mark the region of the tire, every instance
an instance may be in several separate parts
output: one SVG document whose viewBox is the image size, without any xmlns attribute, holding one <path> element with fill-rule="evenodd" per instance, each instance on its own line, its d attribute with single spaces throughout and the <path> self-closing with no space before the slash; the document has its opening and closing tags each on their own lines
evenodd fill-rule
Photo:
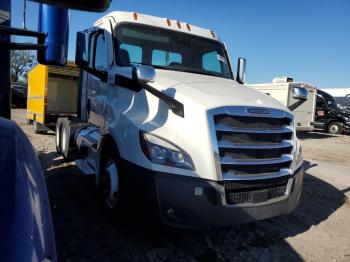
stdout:
<svg viewBox="0 0 350 262">
<path fill-rule="evenodd" d="M 327 132 L 331 134 L 342 134 L 344 130 L 343 125 L 342 123 L 338 122 L 332 122 L 328 125 L 327 130 Z"/>
<path fill-rule="evenodd" d="M 67 124 L 66 123 L 68 122 L 63 122 L 63 123 L 61 127 L 61 132 L 60 139 L 61 143 L 60 144 L 61 152 L 62 152 L 65 159 L 68 160 L 69 156 L 69 136 L 70 138 L 69 132 L 69 128 Z"/>
<path fill-rule="evenodd" d="M 56 124 L 55 140 L 56 148 L 57 153 L 62 154 L 61 138 L 62 130 L 62 122 L 60 118 L 58 118 Z"/>
<path fill-rule="evenodd" d="M 60 149 L 65 161 L 70 162 L 74 160 L 76 155 L 76 147 L 74 143 L 74 137 L 76 129 L 73 125 L 72 127 L 71 121 L 67 118 L 62 118 L 62 120 L 60 132 Z"/>
<path fill-rule="evenodd" d="M 114 144 L 107 145 L 103 150 L 101 162 L 99 175 L 98 186 L 99 194 L 104 206 L 109 210 L 115 212 L 121 210 L 120 191 L 120 170 L 117 150 Z"/>
</svg>

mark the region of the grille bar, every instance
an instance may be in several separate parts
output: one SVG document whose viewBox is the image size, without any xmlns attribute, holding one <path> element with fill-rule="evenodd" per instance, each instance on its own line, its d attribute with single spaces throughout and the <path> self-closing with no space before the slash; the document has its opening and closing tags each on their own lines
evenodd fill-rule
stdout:
<svg viewBox="0 0 350 262">
<path fill-rule="evenodd" d="M 233 158 L 226 155 L 226 156 L 220 158 L 220 161 L 222 165 L 266 165 L 277 164 L 291 161 L 292 159 L 293 158 L 289 155 L 283 155 L 281 158 L 277 159 L 272 159 L 255 161 L 247 160 L 239 160 L 233 159 Z"/>
<path fill-rule="evenodd" d="M 227 125 L 219 124 L 221 125 L 216 125 L 216 131 L 222 132 L 239 133 L 263 133 L 261 134 L 268 133 L 289 133 L 294 131 L 291 128 L 287 127 L 278 128 L 272 129 L 260 129 L 246 128 L 248 129 L 237 128 L 231 127 Z"/>
<path fill-rule="evenodd" d="M 231 148 L 238 149 L 277 149 L 289 147 L 292 147 L 293 145 L 292 141 L 284 141 L 280 143 L 276 144 L 258 144 L 254 145 L 250 144 L 239 144 L 233 143 L 229 141 L 225 140 L 220 140 L 222 141 L 218 141 L 218 146 L 220 150 L 220 148 L 231 149 Z"/>
<path fill-rule="evenodd" d="M 289 174 L 289 170 L 285 168 L 283 168 L 278 171 L 278 172 L 259 174 L 253 175 L 246 176 L 248 175 L 241 175 L 243 176 L 238 175 L 231 170 L 222 173 L 223 181 L 243 181 L 241 180 L 247 181 L 251 181 L 256 182 L 260 180 L 261 180 L 262 176 L 267 179 L 272 178 L 288 176 Z"/>
<path fill-rule="evenodd" d="M 291 122 L 291 118 L 281 116 L 276 118 L 258 117 L 249 116 L 249 119 L 245 116 L 240 116 L 236 115 L 234 119 L 230 116 L 232 115 L 225 114 L 218 116 L 215 120 L 215 124 L 223 124 L 238 128 L 242 128 L 247 129 L 245 128 L 264 129 L 270 129 L 279 128 L 282 126 L 289 126 Z"/>
</svg>

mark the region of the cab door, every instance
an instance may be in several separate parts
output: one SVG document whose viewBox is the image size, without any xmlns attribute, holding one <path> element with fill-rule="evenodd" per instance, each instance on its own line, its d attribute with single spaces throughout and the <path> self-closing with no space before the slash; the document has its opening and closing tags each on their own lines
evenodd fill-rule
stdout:
<svg viewBox="0 0 350 262">
<path fill-rule="evenodd" d="M 95 70 L 96 74 L 88 74 L 87 106 L 88 123 L 89 122 L 100 127 L 104 125 L 104 117 L 106 108 L 104 100 L 102 99 L 107 83 L 107 76 L 108 64 L 106 43 L 106 39 L 104 30 L 98 30 L 92 35 L 92 39 L 91 52 L 92 62 L 91 67 Z"/>
<path fill-rule="evenodd" d="M 323 129 L 327 119 L 328 109 L 328 107 L 326 101 L 323 97 L 318 94 L 317 93 L 316 100 L 315 119 L 315 128 L 319 128 Z"/>
</svg>

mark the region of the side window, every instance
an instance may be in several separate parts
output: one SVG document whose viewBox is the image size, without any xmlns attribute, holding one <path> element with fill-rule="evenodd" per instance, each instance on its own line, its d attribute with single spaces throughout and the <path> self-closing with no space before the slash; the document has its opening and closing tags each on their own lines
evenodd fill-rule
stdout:
<svg viewBox="0 0 350 262">
<path fill-rule="evenodd" d="M 123 65 L 134 64 L 138 64 L 142 63 L 142 48 L 138 46 L 134 45 L 126 44 L 121 44 L 119 48 L 120 49 L 119 60 L 120 64 Z M 128 60 L 130 61 L 125 61 Z"/>
<path fill-rule="evenodd" d="M 325 101 L 322 97 L 318 96 L 317 95 L 316 106 L 316 107 L 323 108 L 325 107 Z"/>
<path fill-rule="evenodd" d="M 105 71 L 107 70 L 107 56 L 105 42 L 105 38 L 103 33 L 101 33 L 96 36 L 97 38 L 95 43 L 94 62 L 94 66 L 96 70 Z"/>
<path fill-rule="evenodd" d="M 202 57 L 202 66 L 204 70 L 209 71 L 220 73 L 222 73 L 219 57 L 218 53 L 215 51 L 207 53 L 205 53 Z"/>
<path fill-rule="evenodd" d="M 171 66 L 175 64 L 181 64 L 182 62 L 182 58 L 181 54 L 177 53 L 160 50 L 153 50 L 152 55 L 152 65 L 167 66 Z"/>
</svg>

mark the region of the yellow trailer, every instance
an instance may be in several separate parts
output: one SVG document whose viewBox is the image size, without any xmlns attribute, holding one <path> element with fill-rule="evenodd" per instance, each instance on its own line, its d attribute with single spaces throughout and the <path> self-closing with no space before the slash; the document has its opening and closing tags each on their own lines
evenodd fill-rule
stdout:
<svg viewBox="0 0 350 262">
<path fill-rule="evenodd" d="M 27 113 L 26 117 L 28 123 L 33 123 L 35 133 L 42 133 L 47 131 L 50 129 L 54 130 L 57 118 L 60 117 L 75 117 L 77 114 L 78 88 L 79 68 L 72 62 L 68 62 L 66 66 L 62 67 L 58 66 L 49 66 L 38 64 L 28 73 L 28 86 L 27 109 Z"/>
</svg>

